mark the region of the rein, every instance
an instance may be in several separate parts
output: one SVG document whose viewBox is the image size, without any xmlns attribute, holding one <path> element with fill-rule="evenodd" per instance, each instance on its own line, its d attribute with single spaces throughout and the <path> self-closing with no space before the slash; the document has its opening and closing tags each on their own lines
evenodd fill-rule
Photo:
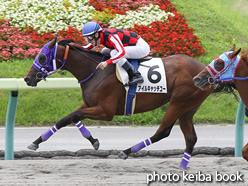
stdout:
<svg viewBox="0 0 248 186">
<path fill-rule="evenodd" d="M 74 46 L 74 43 L 69 43 L 68 45 L 70 46 L 78 52 L 86 57 L 97 64 L 98 64 L 100 63 L 90 57 L 86 55 L 79 50 L 78 51 L 77 47 Z M 101 62 L 102 62 L 102 61 L 101 60 Z"/>
<path fill-rule="evenodd" d="M 93 73 L 89 75 L 86 79 L 79 81 L 78 82 L 78 83 L 82 83 L 86 81 L 91 78 L 98 69 L 97 68 L 92 72 Z M 104 55 L 101 61 L 102 62 L 103 61 L 105 56 Z"/>
<path fill-rule="evenodd" d="M 98 62 L 85 54 L 79 50 L 78 51 L 77 47 L 74 46 L 73 43 L 69 43 L 67 46 L 69 45 L 70 46 L 78 52 L 86 57 L 97 64 L 99 64 L 99 62 Z M 78 83 L 82 83 L 90 79 L 94 74 L 97 70 L 97 67 L 86 79 L 79 81 L 78 82 Z M 102 62 L 103 61 L 105 56 L 104 55 L 101 61 Z"/>
<path fill-rule="evenodd" d="M 218 79 L 214 79 L 215 83 L 217 81 L 230 80 L 234 79 L 239 80 L 247 80 L 248 78 L 248 77 L 243 78 L 239 77 L 232 77 L 228 78 L 224 78 Z"/>
</svg>

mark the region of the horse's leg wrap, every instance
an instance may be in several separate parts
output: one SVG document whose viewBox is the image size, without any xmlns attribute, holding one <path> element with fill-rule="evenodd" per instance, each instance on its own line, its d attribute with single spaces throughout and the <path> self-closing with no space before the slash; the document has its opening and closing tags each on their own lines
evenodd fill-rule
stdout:
<svg viewBox="0 0 248 186">
<path fill-rule="evenodd" d="M 151 139 L 149 138 L 137 144 L 132 147 L 131 148 L 131 153 L 134 153 L 139 151 L 147 146 L 151 145 L 152 143 Z"/>
<path fill-rule="evenodd" d="M 95 150 L 98 150 L 99 146 L 99 141 L 98 139 L 94 139 L 90 133 L 84 126 L 81 122 L 82 121 L 78 121 L 76 124 L 76 125 L 80 131 L 83 136 L 90 141 L 93 146 Z"/>
<path fill-rule="evenodd" d="M 139 151 L 144 148 L 152 144 L 152 142 L 150 138 L 147 139 L 135 145 L 128 149 L 127 149 L 124 151 L 118 154 L 118 157 L 122 159 L 127 159 L 127 158 L 130 153 L 134 153 Z"/>
<path fill-rule="evenodd" d="M 84 137 L 88 139 L 91 135 L 90 133 L 84 126 L 81 122 L 82 121 L 78 121 L 76 124 L 76 125 Z"/>
<path fill-rule="evenodd" d="M 191 154 L 190 154 L 186 152 L 185 152 L 180 165 L 180 168 L 185 169 L 186 169 L 187 166 L 190 158 L 191 156 Z"/>
<path fill-rule="evenodd" d="M 39 144 L 45 141 L 49 138 L 56 132 L 57 132 L 58 129 L 56 125 L 54 125 L 54 126 L 41 135 L 41 136 L 28 146 L 28 149 L 33 150 L 37 150 L 39 148 Z"/>
<path fill-rule="evenodd" d="M 51 137 L 54 133 L 58 131 L 57 127 L 56 126 L 55 124 L 54 126 L 41 135 L 42 142 L 46 141 L 47 139 Z"/>
</svg>

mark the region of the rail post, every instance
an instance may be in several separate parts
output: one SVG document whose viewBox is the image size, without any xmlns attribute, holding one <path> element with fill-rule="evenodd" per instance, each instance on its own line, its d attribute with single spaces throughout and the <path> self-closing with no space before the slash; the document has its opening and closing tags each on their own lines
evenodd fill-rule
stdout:
<svg viewBox="0 0 248 186">
<path fill-rule="evenodd" d="M 37 87 L 31 87 L 27 85 L 23 78 L 0 78 L 0 90 L 9 90 L 10 94 L 7 112 L 5 123 L 5 160 L 13 160 L 14 158 L 14 133 L 15 119 L 17 107 L 18 97 L 18 91 L 23 90 L 48 90 L 48 89 L 52 90 L 73 89 L 80 89 L 80 85 L 76 79 L 74 78 L 47 78 L 47 81 L 41 81 Z"/>
<path fill-rule="evenodd" d="M 17 108 L 18 96 L 18 91 L 10 91 L 9 101 L 8 106 L 6 118 L 5 125 L 6 129 L 5 136 L 6 141 L 5 142 L 5 160 L 13 160 L 14 158 L 14 129 L 16 112 Z"/>
<path fill-rule="evenodd" d="M 237 112 L 236 118 L 236 122 L 235 137 L 235 157 L 242 157 L 242 152 L 244 137 L 244 131 L 245 115 L 245 106 L 241 98 L 240 99 L 240 100 Z"/>
</svg>

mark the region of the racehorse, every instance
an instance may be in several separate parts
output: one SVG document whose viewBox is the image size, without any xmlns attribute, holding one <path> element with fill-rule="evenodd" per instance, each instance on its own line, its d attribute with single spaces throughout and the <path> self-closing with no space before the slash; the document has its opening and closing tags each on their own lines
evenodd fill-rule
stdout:
<svg viewBox="0 0 248 186">
<path fill-rule="evenodd" d="M 115 115 L 124 115 L 125 98 L 126 94 L 124 86 L 116 77 L 116 65 L 110 65 L 103 70 L 100 69 L 96 70 L 97 63 L 101 62 L 103 55 L 97 52 L 85 50 L 81 47 L 70 44 L 73 40 L 63 40 L 58 42 L 55 37 L 52 41 L 43 46 L 42 50 L 37 56 L 32 66 L 24 79 L 28 86 L 37 86 L 38 82 L 60 69 L 70 71 L 80 83 L 82 91 L 83 104 L 77 109 L 70 114 L 59 121 L 49 130 L 44 133 L 27 148 L 34 150 L 38 149 L 40 143 L 45 141 L 59 129 L 73 123 L 75 123 L 84 137 L 88 139 L 96 150 L 99 148 L 99 140 L 94 138 L 91 134 L 81 122 L 84 119 L 111 121 Z M 166 73 L 167 85 L 167 93 L 155 94 L 157 93 L 137 93 L 136 98 L 136 104 L 134 114 L 146 112 L 157 108 L 169 102 L 166 112 L 159 127 L 153 136 L 119 153 L 118 158 L 126 159 L 130 153 L 137 152 L 143 148 L 169 136 L 172 128 L 178 118 L 180 126 L 185 138 L 186 148 L 183 160 L 180 166 L 185 169 L 194 147 L 197 140 L 197 136 L 193 124 L 193 117 L 196 112 L 204 100 L 208 97 L 212 90 L 203 91 L 195 86 L 192 78 L 207 66 L 186 55 L 179 54 L 170 57 L 162 58 L 163 67 Z"/>
<path fill-rule="evenodd" d="M 248 88 L 247 90 L 248 84 L 248 52 L 244 52 L 242 56 L 238 56 L 241 50 L 241 48 L 235 51 L 236 47 L 234 44 L 229 51 L 222 54 L 213 60 L 208 66 L 195 76 L 193 80 L 194 80 L 195 85 L 203 90 L 207 90 L 219 82 L 228 82 L 232 81 L 234 82 L 236 87 L 232 87 L 234 88 L 238 91 L 241 98 L 244 103 L 246 111 L 246 115 L 248 118 L 248 111 L 247 113 L 248 103 Z M 242 155 L 244 159 L 248 160 L 248 144 L 242 148 Z"/>
</svg>

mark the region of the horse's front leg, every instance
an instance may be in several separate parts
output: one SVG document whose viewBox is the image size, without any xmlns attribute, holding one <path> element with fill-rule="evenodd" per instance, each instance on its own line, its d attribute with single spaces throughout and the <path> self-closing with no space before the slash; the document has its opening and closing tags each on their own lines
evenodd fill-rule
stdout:
<svg viewBox="0 0 248 186">
<path fill-rule="evenodd" d="M 65 117 L 58 122 L 52 127 L 44 133 L 31 144 L 27 147 L 31 150 L 36 150 L 39 148 L 39 144 L 46 141 L 47 140 L 56 132 L 63 127 L 64 127 L 72 123 L 73 121 L 74 112 L 78 111 L 77 110 L 81 110 L 86 108 L 88 107 L 84 104 L 83 104 L 75 111 L 69 115 Z M 81 122 L 82 121 L 78 121 L 76 122 L 75 122 L 77 127 L 78 127 L 83 136 L 89 140 L 93 146 L 96 151 L 99 147 L 99 143 L 98 139 L 94 139 L 88 130 L 85 128 Z M 81 118 L 84 119 L 86 118 Z"/>
<path fill-rule="evenodd" d="M 98 139 L 94 139 L 90 133 L 84 126 L 81 121 L 82 120 L 88 118 L 88 119 L 97 120 L 110 121 L 113 119 L 114 115 L 114 110 L 110 111 L 107 110 L 109 109 L 102 109 L 104 108 L 100 105 L 99 105 L 91 107 L 78 109 L 79 110 L 74 111 L 71 117 L 73 122 L 74 122 L 84 137 L 88 139 L 90 141 L 96 151 L 98 149 L 100 144 L 99 143 Z"/>
</svg>

